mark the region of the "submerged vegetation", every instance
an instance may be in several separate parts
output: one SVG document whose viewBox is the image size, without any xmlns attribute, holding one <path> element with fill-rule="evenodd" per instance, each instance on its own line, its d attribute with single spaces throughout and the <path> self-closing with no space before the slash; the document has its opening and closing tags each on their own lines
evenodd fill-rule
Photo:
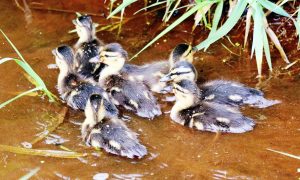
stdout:
<svg viewBox="0 0 300 180">
<path fill-rule="evenodd" d="M 25 75 L 30 82 L 34 85 L 35 85 L 35 88 L 28 90 L 18 95 L 13 98 L 6 101 L 1 104 L 0 105 L 0 109 L 7 105 L 8 104 L 19 98 L 27 95 L 31 93 L 40 91 L 50 99 L 50 101 L 54 101 L 57 99 L 55 95 L 50 92 L 43 81 L 39 76 L 31 67 L 23 57 L 16 47 L 14 45 L 2 30 L 0 28 L 0 31 L 3 35 L 7 41 L 12 47 L 15 51 L 19 57 L 21 59 L 13 58 L 6 58 L 0 59 L 0 64 L 4 63 L 8 61 L 13 61 L 19 65 L 26 73 Z"/>
<path fill-rule="evenodd" d="M 150 1 L 149 2 L 145 0 L 146 7 L 136 12 L 135 14 L 140 12 L 157 6 L 161 6 L 165 8 L 164 15 L 162 19 L 164 23 L 168 22 L 174 13 L 181 9 L 185 10 L 185 12 L 139 51 L 131 58 L 135 57 L 155 42 L 189 17 L 194 16 L 194 24 L 190 31 L 194 31 L 199 24 L 203 24 L 207 28 L 211 30 L 207 38 L 199 44 L 194 47 L 198 50 L 205 50 L 212 44 L 225 36 L 238 24 L 241 19 L 245 17 L 246 23 L 244 45 L 244 47 L 247 43 L 251 25 L 251 21 L 253 21 L 253 32 L 251 54 L 251 58 L 255 54 L 256 64 L 257 62 L 258 75 L 261 76 L 262 70 L 263 54 L 264 54 L 270 70 L 272 71 L 272 65 L 269 41 L 273 43 L 280 53 L 283 60 L 287 63 L 289 63 L 287 56 L 276 35 L 272 29 L 268 25 L 267 17 L 271 12 L 287 18 L 293 22 L 296 29 L 296 31 L 298 38 L 300 34 L 300 5 L 293 14 L 286 13 L 283 6 L 289 2 L 295 4 L 296 0 L 281 0 L 275 3 L 269 0 L 191 0 L 187 1 L 179 0 L 159 0 L 149 5 Z M 122 21 L 125 8 L 131 4 L 137 2 L 136 0 L 127 0 L 122 3 L 112 11 L 115 0 L 110 0 L 110 14 L 107 18 L 111 18 L 115 15 L 120 12 L 121 20 Z M 221 24 L 221 18 L 227 13 L 227 18 L 223 24 Z M 300 48 L 300 39 L 299 37 L 298 48 Z"/>
</svg>

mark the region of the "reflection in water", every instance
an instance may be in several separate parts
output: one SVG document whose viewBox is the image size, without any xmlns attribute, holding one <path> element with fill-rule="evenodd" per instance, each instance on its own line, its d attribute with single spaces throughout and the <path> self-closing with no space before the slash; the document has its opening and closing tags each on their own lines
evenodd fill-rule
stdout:
<svg viewBox="0 0 300 180">
<path fill-rule="evenodd" d="M 86 146 L 81 142 L 79 125 L 85 117 L 82 112 L 69 110 L 63 123 L 47 138 L 33 145 L 34 149 L 62 150 L 55 144 L 60 144 L 76 152 L 90 154 L 82 159 L 62 159 L 24 155 L 16 155 L 12 153 L 0 152 L 0 176 L 9 179 L 16 179 L 28 173 L 28 169 L 40 167 L 40 171 L 33 176 L 38 179 L 53 179 L 57 178 L 68 179 L 90 179 L 102 171 L 103 177 L 125 179 L 139 178 L 146 179 L 214 179 L 294 179 L 300 174 L 296 172 L 299 166 L 298 160 L 276 154 L 267 150 L 267 148 L 279 150 L 293 154 L 299 154 L 300 138 L 299 134 L 300 124 L 299 119 L 300 85 L 299 70 L 300 62 L 288 69 L 293 71 L 292 75 L 287 72 L 279 73 L 267 80 L 262 89 L 268 98 L 281 100 L 283 104 L 265 109 L 244 108 L 243 113 L 257 121 L 257 125 L 254 131 L 240 135 L 226 134 L 218 134 L 194 131 L 171 122 L 167 113 L 152 121 L 145 121 L 131 114 L 131 121 L 127 123 L 129 127 L 140 134 L 141 142 L 146 145 L 150 153 L 143 159 L 134 161 L 108 154 L 103 151 L 98 151 Z M 75 36 L 66 32 L 74 28 L 71 22 L 75 14 L 31 9 L 33 21 L 27 28 L 23 12 L 18 10 L 9 0 L 1 0 L 0 5 L 0 15 L 1 27 L 7 34 L 32 66 L 47 84 L 51 91 L 56 93 L 57 70 L 47 68 L 48 64 L 55 63 L 50 51 L 59 44 L 72 44 L 76 41 Z M 62 105 L 51 104 L 45 99 L 34 97 L 25 97 L 0 110 L 0 144 L 20 146 L 22 142 L 31 142 L 37 134 L 45 132 L 53 122 L 53 118 L 60 112 Z M 249 53 L 243 51 L 237 47 L 232 47 L 226 38 L 220 41 L 235 52 L 241 52 L 242 56 L 231 55 L 220 43 L 216 43 L 205 52 L 196 53 L 195 64 L 199 74 L 199 83 L 209 80 L 219 79 L 234 80 L 254 87 L 257 81 L 255 77 L 257 73 L 255 61 L 250 61 Z M 124 25 L 119 39 L 115 32 L 100 32 L 96 35 L 107 43 L 117 41 L 132 55 L 136 52 L 155 35 L 158 25 L 154 14 L 147 17 L 150 24 L 146 26 L 144 17 L 137 18 Z M 184 32 L 189 30 L 191 26 L 188 22 L 182 24 L 177 28 L 139 56 L 131 63 L 142 64 L 148 61 L 158 60 L 167 58 L 170 51 L 176 44 L 191 41 L 201 41 L 205 33 L 196 32 L 192 35 Z M 0 103 L 12 96 L 11 92 L 21 92 L 31 86 L 13 63 L 0 64 Z M 39 0 L 34 3 L 42 2 L 43 6 L 58 9 L 99 13 L 99 6 L 97 1 L 91 0 L 87 3 L 79 0 L 65 1 L 52 0 L 48 2 Z M 283 39 L 286 51 L 291 60 L 300 58 L 299 54 L 291 44 L 296 44 Z M 0 37 L 0 57 L 16 56 L 5 41 Z M 278 67 L 285 66 L 275 50 L 273 56 L 275 72 L 280 72 Z M 112 23 L 102 17 L 92 17 L 95 21 L 101 24 L 107 24 Z M 242 42 L 242 38 L 239 32 L 243 33 L 240 28 L 236 36 L 232 36 L 231 41 L 236 42 Z M 172 103 L 163 102 L 163 112 L 171 109 Z M 34 2 L 28 0 L 28 6 Z M 127 15 L 132 12 L 126 10 Z"/>
</svg>

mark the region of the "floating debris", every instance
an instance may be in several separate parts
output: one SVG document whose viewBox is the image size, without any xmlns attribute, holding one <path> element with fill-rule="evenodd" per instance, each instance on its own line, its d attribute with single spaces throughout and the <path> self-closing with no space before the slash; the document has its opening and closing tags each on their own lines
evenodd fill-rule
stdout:
<svg viewBox="0 0 300 180">
<path fill-rule="evenodd" d="M 18 179 L 21 180 L 28 180 L 29 179 L 37 173 L 40 169 L 40 167 L 37 167 L 37 168 L 30 170 L 29 173 L 28 173 L 20 178 Z"/>
<path fill-rule="evenodd" d="M 51 150 L 33 149 L 24 148 L 5 145 L 0 145 L 0 151 L 9 152 L 17 154 L 27 155 L 38 156 L 52 157 L 61 158 L 75 158 L 82 157 L 88 155 L 85 153 L 80 153 L 67 151 Z"/>
</svg>

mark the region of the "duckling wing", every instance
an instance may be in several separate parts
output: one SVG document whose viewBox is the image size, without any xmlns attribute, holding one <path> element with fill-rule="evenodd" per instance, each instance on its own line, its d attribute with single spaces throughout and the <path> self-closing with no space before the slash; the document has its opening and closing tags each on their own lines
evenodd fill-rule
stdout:
<svg viewBox="0 0 300 180">
<path fill-rule="evenodd" d="M 100 72 L 103 67 L 102 65 L 101 67 L 101 63 L 93 63 L 89 62 L 89 60 L 95 58 L 99 59 L 99 43 L 97 40 L 93 40 L 95 41 L 88 42 L 81 44 L 81 45 L 76 52 L 75 59 L 76 57 L 76 68 L 79 74 L 85 77 L 85 78 L 94 77 L 95 80 L 98 80 L 96 76 L 99 75 Z"/>
<path fill-rule="evenodd" d="M 161 93 L 163 89 L 167 86 L 166 82 L 160 82 L 160 80 L 164 75 L 168 73 L 169 69 L 169 63 L 166 61 L 158 61 L 160 62 L 156 62 L 149 64 L 147 64 L 142 66 L 138 66 L 130 64 L 125 64 L 122 71 L 126 76 L 127 74 L 127 78 L 131 80 L 135 80 L 140 81 L 144 83 L 149 87 L 151 91 L 158 93 Z"/>
<path fill-rule="evenodd" d="M 255 123 L 252 119 L 245 116 L 236 108 L 231 107 L 226 105 L 216 104 L 218 103 L 203 102 L 192 108 L 184 110 L 180 112 L 180 116 L 184 121 L 184 125 L 198 130 L 214 132 L 240 133 L 242 133 L 253 130 Z"/>
<path fill-rule="evenodd" d="M 88 138 L 92 146 L 98 148 L 102 148 L 106 151 L 110 153 L 130 158 L 135 158 L 133 157 L 141 158 L 147 154 L 147 150 L 146 147 L 139 143 L 136 133 L 127 128 L 125 124 L 121 120 L 117 119 L 105 119 L 104 121 L 97 124 L 92 130 L 90 134 L 90 138 Z"/>
<path fill-rule="evenodd" d="M 276 100 L 269 100 L 264 98 L 264 95 L 262 91 L 252 88 L 246 86 L 242 84 L 236 82 L 220 80 L 214 80 L 201 85 L 200 89 L 203 91 L 203 100 L 209 102 L 214 102 L 218 103 L 231 105 L 238 106 L 247 104 L 251 106 L 260 108 L 264 108 L 280 103 L 280 101 Z"/>
<path fill-rule="evenodd" d="M 87 83 L 81 83 L 80 85 L 73 89 L 69 96 L 67 101 L 69 106 L 70 106 L 74 109 L 77 109 L 84 110 L 89 97 L 93 94 L 98 94 L 104 97 L 104 105 L 108 116 L 110 117 L 114 117 L 118 115 L 119 114 L 118 110 L 114 104 L 113 104 L 108 96 L 108 95 L 101 87 Z"/>
<path fill-rule="evenodd" d="M 111 85 L 108 85 L 110 90 L 109 90 L 112 97 L 117 103 L 117 104 L 122 106 L 129 110 L 134 111 L 138 116 L 146 118 L 152 119 L 156 116 L 161 115 L 161 112 L 160 107 L 157 103 L 156 99 L 153 95 L 143 83 L 137 81 L 133 81 L 127 80 L 119 76 L 113 76 L 109 83 Z"/>
</svg>

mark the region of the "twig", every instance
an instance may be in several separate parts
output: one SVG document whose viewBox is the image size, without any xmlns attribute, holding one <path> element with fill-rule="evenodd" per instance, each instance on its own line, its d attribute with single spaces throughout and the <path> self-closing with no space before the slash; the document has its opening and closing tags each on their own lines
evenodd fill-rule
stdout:
<svg viewBox="0 0 300 180">
<path fill-rule="evenodd" d="M 67 112 L 68 108 L 64 107 L 63 107 L 59 113 L 56 119 L 57 119 L 57 122 L 52 126 L 41 133 L 40 134 L 40 135 L 29 143 L 32 145 L 33 145 L 42 140 L 54 131 L 55 131 L 60 124 L 62 124 Z"/>
<path fill-rule="evenodd" d="M 275 150 L 267 148 L 267 150 L 277 153 L 290 157 L 295 159 L 300 160 L 300 156 L 298 156 L 287 153 Z"/>
</svg>

